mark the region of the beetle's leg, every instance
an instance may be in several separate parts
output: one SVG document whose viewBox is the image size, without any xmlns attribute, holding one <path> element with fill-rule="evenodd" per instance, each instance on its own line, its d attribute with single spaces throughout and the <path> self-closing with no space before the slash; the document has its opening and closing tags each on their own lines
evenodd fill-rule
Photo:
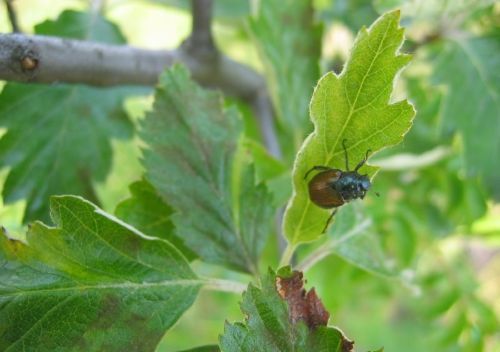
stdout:
<svg viewBox="0 0 500 352">
<path fill-rule="evenodd" d="M 361 168 L 366 162 L 368 158 L 371 153 L 371 149 L 368 149 L 365 156 L 363 160 L 362 159 L 356 167 L 354 171 L 356 171 L 357 172 L 359 168 Z"/>
<path fill-rule="evenodd" d="M 333 217 L 336 213 L 338 209 L 339 208 L 335 208 L 332 212 L 328 219 L 322 232 L 323 235 L 325 233 L 327 229 L 329 224 L 331 221 Z"/>
<path fill-rule="evenodd" d="M 304 177 L 304 179 L 308 179 L 307 178 L 311 171 L 320 171 L 318 170 L 325 171 L 332 170 L 332 168 L 325 166 L 313 166 L 312 168 L 307 171 Z"/>
<path fill-rule="evenodd" d="M 349 170 L 348 155 L 346 146 L 345 144 L 347 140 L 345 138 L 342 142 L 343 150 L 344 148 L 345 159 L 346 167 L 346 171 L 350 171 Z"/>
</svg>

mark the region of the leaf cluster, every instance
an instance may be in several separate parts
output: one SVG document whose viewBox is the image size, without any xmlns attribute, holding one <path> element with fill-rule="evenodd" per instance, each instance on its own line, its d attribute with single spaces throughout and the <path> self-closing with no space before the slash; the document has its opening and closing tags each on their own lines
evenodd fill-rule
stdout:
<svg viewBox="0 0 500 352">
<path fill-rule="evenodd" d="M 248 16 L 248 34 L 241 35 L 242 45 L 257 47 L 277 116 L 278 137 L 284 155 L 281 161 L 269 154 L 251 129 L 253 114 L 244 104 L 234 105 L 218 92 L 197 86 L 184 67 L 176 65 L 160 75 L 150 109 L 134 124 L 124 108 L 136 91 L 129 88 L 102 88 L 57 84 L 48 87 L 7 82 L 0 94 L 0 167 L 6 168 L 2 194 L 5 205 L 25 200 L 23 223 L 32 222 L 25 236 L 2 229 L 0 236 L 0 350 L 67 351 L 153 351 L 168 329 L 166 350 L 194 345 L 192 337 L 207 329 L 189 330 L 184 341 L 177 341 L 175 324 L 196 301 L 202 287 L 239 291 L 248 284 L 241 301 L 242 322 L 215 322 L 217 334 L 194 344 L 209 344 L 188 351 L 350 351 L 353 346 L 340 329 L 329 325 L 329 313 L 355 338 L 358 349 L 406 343 L 405 336 L 426 336 L 407 350 L 447 350 L 482 351 L 495 346 L 492 338 L 499 323 L 484 291 L 477 260 L 471 253 L 478 242 L 479 253 L 491 253 L 500 232 L 491 219 L 477 220 L 496 211 L 500 183 L 492 156 L 500 155 L 499 55 L 498 32 L 494 30 L 495 8 L 491 2 L 451 2 L 441 5 L 434 1 L 387 1 L 265 0 L 251 12 L 249 2 L 216 1 L 215 16 L 220 24 L 241 31 L 241 19 Z M 331 212 L 311 203 L 305 173 L 316 165 L 346 171 L 346 154 L 352 169 L 369 151 L 370 160 L 358 171 L 369 176 L 374 188 L 363 201 L 341 206 L 326 234 L 320 233 Z M 118 26 L 96 13 L 65 11 L 56 19 L 35 26 L 35 33 L 124 45 L 125 41 Z M 117 138 L 142 149 L 140 180 L 128 185 L 116 185 L 123 200 L 101 210 L 103 181 L 115 168 L 112 164 Z M 346 63 L 321 57 L 323 34 L 340 26 L 347 32 L 358 32 Z M 144 2 L 185 9 L 185 1 L 153 0 Z M 220 304 L 221 314 L 240 316 L 236 308 Z M 281 254 L 282 265 L 290 262 L 304 273 L 285 267 L 274 271 Z M 287 204 L 283 220 L 273 226 L 274 215 Z M 302 274 L 315 284 L 316 290 L 303 288 Z M 343 66 L 342 72 L 322 72 L 322 67 Z M 187 315 L 202 314 L 197 306 Z M 289 243 L 283 254 L 279 242 Z M 400 26 L 401 15 L 409 41 Z"/>
</svg>

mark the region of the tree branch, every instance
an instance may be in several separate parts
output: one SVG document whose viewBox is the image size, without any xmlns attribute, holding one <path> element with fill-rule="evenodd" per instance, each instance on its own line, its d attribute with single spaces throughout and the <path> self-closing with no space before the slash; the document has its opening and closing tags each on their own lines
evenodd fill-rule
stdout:
<svg viewBox="0 0 500 352">
<path fill-rule="evenodd" d="M 0 79 L 4 80 L 37 83 L 53 83 L 57 82 L 78 83 L 96 86 L 141 85 L 151 86 L 156 84 L 159 73 L 176 62 L 184 63 L 191 71 L 194 79 L 205 85 L 219 87 L 227 94 L 248 100 L 258 92 L 265 88 L 265 81 L 259 74 L 249 68 L 223 56 L 216 62 L 204 62 L 192 57 L 182 49 L 174 50 L 148 50 L 125 46 L 108 45 L 99 43 L 42 36 L 30 36 L 19 34 L 0 34 Z M 27 60 L 37 63 L 34 65 L 24 65 Z"/>
<path fill-rule="evenodd" d="M 21 33 L 20 28 L 18 24 L 16 11 L 15 10 L 12 3 L 12 0 L 5 0 L 6 7 L 8 15 L 9 20 L 11 24 L 12 30 L 15 33 Z"/>
</svg>

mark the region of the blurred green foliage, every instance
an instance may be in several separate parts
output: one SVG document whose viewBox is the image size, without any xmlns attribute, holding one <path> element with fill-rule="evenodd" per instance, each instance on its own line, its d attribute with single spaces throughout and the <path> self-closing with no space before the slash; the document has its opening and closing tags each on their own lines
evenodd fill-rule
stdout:
<svg viewBox="0 0 500 352">
<path fill-rule="evenodd" d="M 355 339 L 358 351 L 384 345 L 386 352 L 455 351 L 474 352 L 499 350 L 500 244 L 500 206 L 492 190 L 500 184 L 497 168 L 500 135 L 499 78 L 500 37 L 498 29 L 500 6 L 491 1 L 451 1 L 315 0 L 315 21 L 321 21 L 326 32 L 332 31 L 322 46 L 333 46 L 333 51 L 321 58 L 326 67 L 342 66 L 342 55 L 337 45 L 352 46 L 352 39 L 358 29 L 369 24 L 382 12 L 400 6 L 408 42 L 403 49 L 414 54 L 413 62 L 397 84 L 394 98 L 407 97 L 415 104 L 418 112 L 413 127 L 401 145 L 380 152 L 370 163 L 382 166 L 373 187 L 382 196 L 366 198 L 359 222 L 348 218 L 350 208 L 342 209 L 345 227 L 340 230 L 342 217 L 338 219 L 338 236 L 347 233 L 365 219 L 371 219 L 370 238 L 376 242 L 365 250 L 376 250 L 381 263 L 397 273 L 390 279 L 359 268 L 361 261 L 353 264 L 342 259 L 342 247 L 335 247 L 331 255 L 307 270 L 308 287 L 315 286 L 326 307 L 347 335 Z M 156 48 L 174 46 L 183 40 L 189 32 L 189 15 L 184 1 L 139 1 L 109 0 L 104 13 L 121 29 L 129 43 Z M 243 319 L 238 304 L 242 297 L 229 293 L 202 291 L 194 305 L 165 336 L 157 351 L 172 351 L 193 348 L 193 335 L 197 345 L 214 345 L 223 331 L 225 320 L 238 321 Z M 215 37 L 224 52 L 259 69 L 264 66 L 257 55 L 255 40 L 246 31 L 251 8 L 249 2 L 217 1 Z M 115 157 L 108 178 L 95 186 L 105 210 L 112 211 L 121 199 L 129 197 L 128 185 L 141 177 L 142 171 L 138 161 L 140 141 L 136 139 L 112 143 Z M 251 112 L 243 106 L 246 146 L 255 161 L 257 180 L 266 181 L 274 198 L 273 206 L 283 205 L 291 193 L 291 164 L 275 160 L 262 150 Z M 52 0 L 49 7 L 45 1 L 25 0 L 15 2 L 23 31 L 32 32 L 36 24 L 56 17 L 65 9 L 86 10 L 87 1 Z M 0 208 L 0 223 L 16 232 L 22 230 L 21 219 L 27 201 L 21 200 L 17 203 Z M 248 277 L 223 269 L 194 262 L 194 271 L 200 275 L 222 277 L 248 282 Z M 126 111 L 136 123 L 150 106 L 151 98 L 130 96 L 125 103 Z M 273 265 L 278 261 L 276 238 L 272 237 L 266 246 L 260 266 Z M 299 247 L 296 259 L 298 264 L 331 240 L 326 238 L 321 241 Z M 0 10 L 0 32 L 10 32 L 5 10 Z M 293 155 L 297 144 L 281 138 L 283 148 Z M 291 69 L 282 72 L 290 83 L 297 79 L 297 72 Z M 0 187 L 4 187 L 8 169 L 2 169 Z M 292 62 L 294 52 L 281 52 Z M 64 36 L 63 32 L 51 31 L 53 35 Z M 266 40 L 266 32 L 257 37 Z"/>
</svg>

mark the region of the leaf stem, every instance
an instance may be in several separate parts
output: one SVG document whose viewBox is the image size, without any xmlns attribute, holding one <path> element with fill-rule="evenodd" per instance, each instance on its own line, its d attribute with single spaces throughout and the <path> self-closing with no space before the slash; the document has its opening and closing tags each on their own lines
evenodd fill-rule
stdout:
<svg viewBox="0 0 500 352">
<path fill-rule="evenodd" d="M 323 244 L 307 256 L 302 262 L 297 265 L 297 269 L 304 272 L 308 270 L 316 264 L 328 256 L 334 253 L 336 246 L 337 248 L 340 244 L 357 235 L 372 225 L 371 219 L 366 219 L 360 223 L 340 238 L 336 239 L 333 238 Z"/>
<path fill-rule="evenodd" d="M 239 294 L 243 293 L 248 285 L 236 281 L 223 279 L 211 278 L 204 278 L 203 281 L 204 281 L 203 288 L 209 290 L 228 292 Z"/>
<path fill-rule="evenodd" d="M 292 257 L 297 247 L 297 245 L 289 243 L 286 248 L 282 255 L 280 262 L 279 267 L 282 267 L 290 264 L 291 260 Z"/>
</svg>

